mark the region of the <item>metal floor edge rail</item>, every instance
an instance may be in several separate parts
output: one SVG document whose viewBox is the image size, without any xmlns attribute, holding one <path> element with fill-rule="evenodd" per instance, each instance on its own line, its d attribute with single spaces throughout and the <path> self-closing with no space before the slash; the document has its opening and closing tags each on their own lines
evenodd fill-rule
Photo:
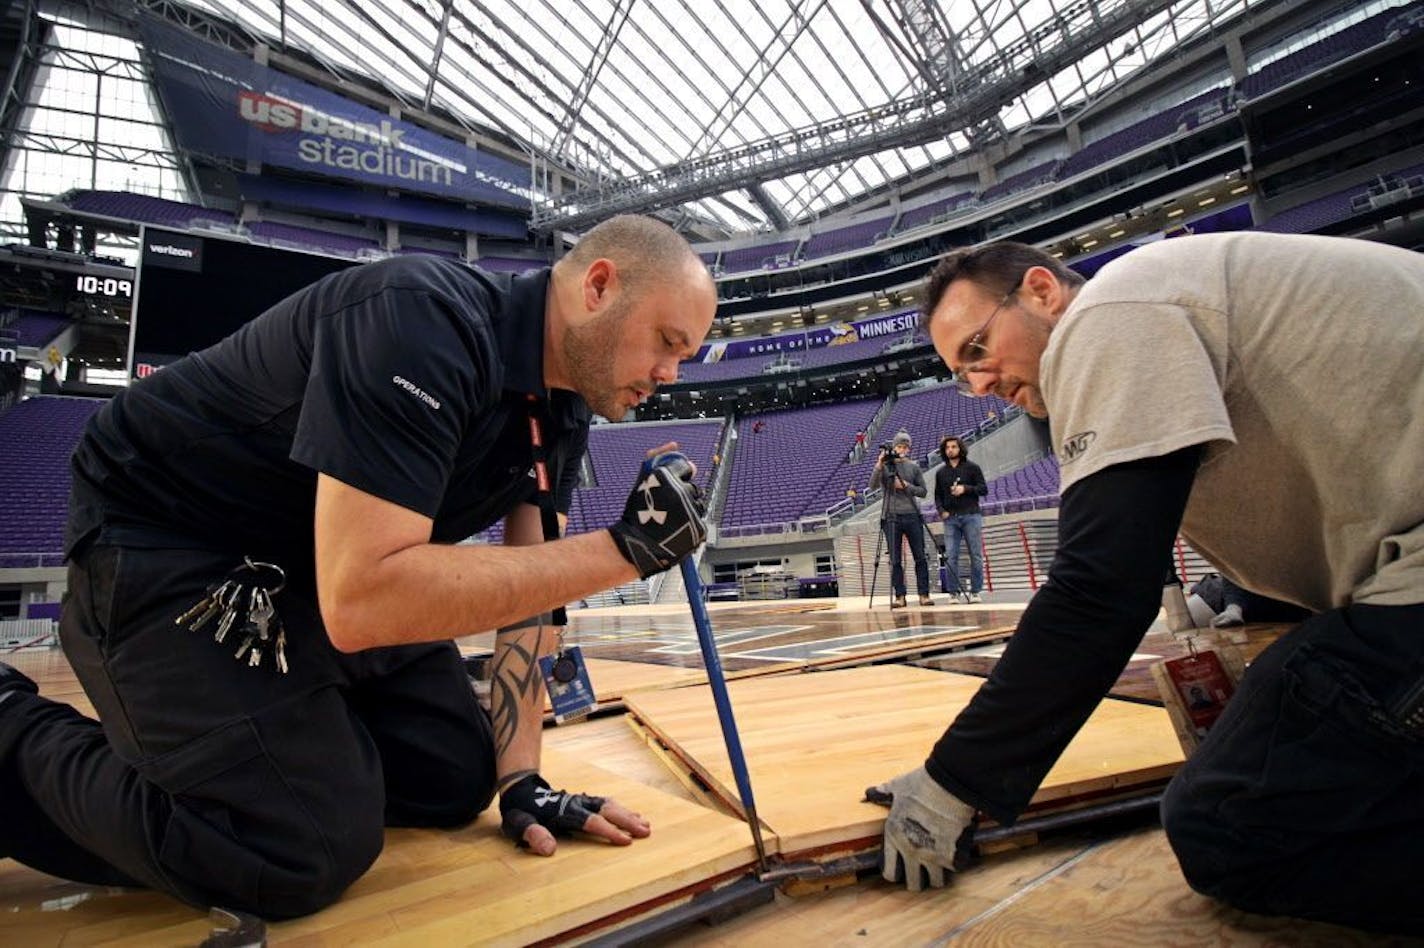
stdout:
<svg viewBox="0 0 1424 948">
<path fill-rule="evenodd" d="M 759 875 L 750 873 L 722 887 L 694 896 L 691 900 L 612 932 L 597 936 L 583 944 L 597 948 L 647 944 L 673 935 L 692 924 L 706 920 L 715 922 L 773 901 L 775 889 L 790 880 L 807 880 L 880 870 L 881 850 L 877 848 L 826 863 L 806 862 L 781 865 Z M 1140 798 L 1114 801 L 1077 810 L 1029 819 L 1007 827 L 998 827 L 974 834 L 973 845 L 991 843 L 1028 834 L 1063 830 L 1117 817 L 1142 814 L 1160 807 L 1161 791 Z"/>
</svg>

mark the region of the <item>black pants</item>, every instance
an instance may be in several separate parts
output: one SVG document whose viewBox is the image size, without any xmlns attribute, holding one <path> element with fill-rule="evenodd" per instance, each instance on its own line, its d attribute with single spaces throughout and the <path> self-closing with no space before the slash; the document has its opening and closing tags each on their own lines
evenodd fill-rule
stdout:
<svg viewBox="0 0 1424 948">
<path fill-rule="evenodd" d="M 174 619 L 202 596 L 206 585 L 224 576 L 241 559 L 187 550 L 140 550 L 96 545 L 69 566 L 69 595 L 60 624 L 63 647 L 103 724 L 88 720 L 70 707 L 27 694 L 10 698 L 0 712 L 0 789 L 6 816 L 0 822 L 0 852 L 41 870 L 83 882 L 147 885 L 199 906 L 216 904 L 276 919 L 306 914 L 329 904 L 371 865 L 381 850 L 385 825 L 452 826 L 467 823 L 491 803 L 496 766 L 490 728 L 451 643 L 376 649 L 346 656 L 329 645 L 312 592 L 289 587 L 275 601 L 287 630 L 290 673 L 282 676 L 268 660 L 256 669 L 234 659 L 237 636 L 215 644 L 212 623 L 199 633 L 175 626 Z"/>
<path fill-rule="evenodd" d="M 907 537 L 914 563 L 917 588 L 920 596 L 929 596 L 929 575 L 924 542 L 924 525 L 919 515 L 906 513 L 891 516 L 885 520 L 885 538 L 888 545 L 890 559 L 892 591 L 896 597 L 906 596 L 906 583 L 903 565 L 901 537 Z"/>
<path fill-rule="evenodd" d="M 1247 911 L 1322 920 L 1379 931 L 1424 934 L 1424 907 L 1420 881 L 1424 876 L 1424 728 L 1410 730 L 1404 722 L 1424 694 L 1424 605 L 1389 607 L 1358 605 L 1312 617 L 1262 653 L 1245 675 L 1242 686 L 1203 743 L 1170 784 L 1162 804 L 1163 823 L 1187 879 L 1194 889 Z"/>
</svg>

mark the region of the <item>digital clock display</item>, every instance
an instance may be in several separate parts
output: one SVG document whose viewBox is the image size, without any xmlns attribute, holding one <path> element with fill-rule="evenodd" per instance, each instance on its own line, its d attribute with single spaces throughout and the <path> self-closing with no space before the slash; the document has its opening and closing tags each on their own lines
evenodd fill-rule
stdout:
<svg viewBox="0 0 1424 948">
<path fill-rule="evenodd" d="M 112 298 L 119 297 L 132 300 L 132 281 L 127 279 L 86 275 L 77 275 L 76 280 L 76 289 L 81 293 Z"/>
</svg>

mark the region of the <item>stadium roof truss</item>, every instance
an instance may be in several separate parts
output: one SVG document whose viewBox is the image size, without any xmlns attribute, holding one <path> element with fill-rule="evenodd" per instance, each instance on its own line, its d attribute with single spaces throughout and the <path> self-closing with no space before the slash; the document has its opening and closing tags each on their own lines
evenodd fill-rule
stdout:
<svg viewBox="0 0 1424 948">
<path fill-rule="evenodd" d="M 535 186 L 534 226 L 542 231 L 573 230 L 615 212 L 662 209 L 720 233 L 778 229 L 859 205 L 1027 127 L 1061 125 L 1129 77 L 1191 40 L 1211 34 L 1249 7 L 1268 7 L 1273 0 L 604 0 L 130 0 L 141 7 L 226 33 L 229 46 L 251 39 L 316 63 L 335 77 L 367 77 L 407 108 L 452 116 L 474 141 L 489 137 L 524 150 Z"/>
<path fill-rule="evenodd" d="M 539 167 L 570 170 L 580 184 L 546 196 L 534 210 L 536 227 L 574 229 L 611 212 L 683 205 L 690 214 L 734 230 L 782 227 L 851 203 L 1033 122 L 1060 123 L 1130 74 L 1245 9 L 1249 0 L 727 0 L 248 0 L 240 3 L 193 0 L 190 5 L 230 20 L 279 48 L 295 46 L 342 70 L 375 75 L 408 105 L 441 108 L 526 145 Z"/>
<path fill-rule="evenodd" d="M 1060 124 L 1129 75 L 1246 9 L 1248 0 L 664 0 L 184 0 L 279 48 L 298 48 L 338 73 L 374 75 L 408 107 L 433 106 L 526 147 L 544 196 L 532 210 L 536 228 L 573 230 L 613 212 L 679 207 L 692 219 L 730 231 L 782 228 L 855 203 L 1032 123 Z"/>
</svg>

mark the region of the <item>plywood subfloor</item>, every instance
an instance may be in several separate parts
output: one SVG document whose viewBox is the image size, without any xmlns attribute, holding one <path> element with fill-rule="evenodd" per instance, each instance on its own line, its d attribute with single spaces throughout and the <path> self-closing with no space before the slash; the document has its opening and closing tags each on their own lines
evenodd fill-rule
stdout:
<svg viewBox="0 0 1424 948">
<path fill-rule="evenodd" d="M 983 683 L 980 678 L 902 666 L 872 667 L 732 682 L 729 689 L 761 822 L 779 839 L 780 853 L 789 854 L 879 839 L 885 809 L 860 801 L 864 789 L 921 764 L 936 739 Z M 1182 753 L 1165 711 L 1145 705 L 1109 700 L 1103 702 L 1046 778 L 1033 803 L 1038 806 L 1088 795 L 1164 783 L 1182 763 Z M 632 717 L 652 732 L 730 804 L 738 797 L 709 687 L 638 694 L 627 699 Z"/>
<path fill-rule="evenodd" d="M 1380 948 L 1424 945 L 1424 939 L 1382 936 L 1328 924 L 1242 913 L 1195 893 L 1185 884 L 1162 830 L 1149 828 L 1107 837 L 1088 833 L 1055 838 L 1032 848 L 991 856 L 961 874 L 944 890 L 911 893 L 877 879 L 796 899 L 783 898 L 717 925 L 686 929 L 664 943 L 682 948 L 742 948 L 747 945 L 815 945 L 819 948 L 862 948 L 889 945 L 1019 948 L 1023 946 L 1219 946 L 1223 948 Z"/>
</svg>

